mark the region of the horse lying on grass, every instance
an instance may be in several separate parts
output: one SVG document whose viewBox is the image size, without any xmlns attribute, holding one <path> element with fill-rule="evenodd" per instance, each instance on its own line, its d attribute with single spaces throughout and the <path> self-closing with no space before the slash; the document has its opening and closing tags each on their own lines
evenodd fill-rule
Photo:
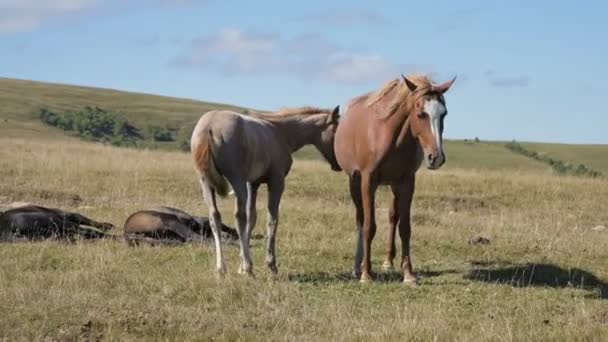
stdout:
<svg viewBox="0 0 608 342">
<path fill-rule="evenodd" d="M 32 240 L 55 239 L 64 239 L 72 241 L 76 238 L 93 239 L 102 238 L 108 236 L 105 232 L 115 227 L 110 223 L 98 222 L 93 220 L 80 214 L 66 211 L 60 209 L 43 207 L 37 205 L 28 204 L 10 209 L 0 214 L 0 241 Z"/>
<path fill-rule="evenodd" d="M 126 241 L 131 245 L 136 245 L 142 242 L 154 245 L 178 245 L 187 242 L 201 242 L 210 238 L 213 236 L 210 224 L 209 219 L 205 217 L 199 217 L 193 216 L 181 210 L 168 207 L 155 207 L 157 208 L 146 209 L 135 212 L 128 217 L 124 224 L 124 236 Z M 234 241 L 238 240 L 238 234 L 235 229 L 222 225 L 221 230 L 222 237 L 229 241 Z"/>
</svg>

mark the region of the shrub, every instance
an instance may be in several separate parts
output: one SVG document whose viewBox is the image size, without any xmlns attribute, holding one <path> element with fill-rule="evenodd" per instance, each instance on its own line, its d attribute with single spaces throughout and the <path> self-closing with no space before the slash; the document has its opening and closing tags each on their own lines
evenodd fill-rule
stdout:
<svg viewBox="0 0 608 342">
<path fill-rule="evenodd" d="M 98 107 L 91 107 L 87 106 L 83 110 L 75 112 L 56 113 L 44 108 L 40 110 L 39 117 L 46 124 L 60 128 L 66 131 L 75 133 L 82 138 L 87 140 L 103 142 L 118 146 L 134 146 L 137 140 L 143 139 L 138 129 L 119 113 L 109 112 Z"/>
<path fill-rule="evenodd" d="M 538 152 L 525 149 L 525 148 L 514 140 L 505 144 L 506 148 L 514 152 L 544 163 L 548 164 L 557 174 L 566 175 L 585 176 L 594 178 L 602 176 L 600 172 L 590 169 L 583 164 L 579 164 L 576 167 L 563 161 L 552 158 L 539 154 Z"/>
</svg>

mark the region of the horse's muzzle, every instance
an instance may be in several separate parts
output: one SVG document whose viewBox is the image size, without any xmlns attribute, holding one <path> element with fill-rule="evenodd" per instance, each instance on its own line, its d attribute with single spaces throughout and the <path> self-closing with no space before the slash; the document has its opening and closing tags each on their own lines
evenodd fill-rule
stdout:
<svg viewBox="0 0 608 342">
<path fill-rule="evenodd" d="M 433 170 L 439 169 L 445 162 L 445 157 L 443 153 L 439 155 L 429 154 L 428 153 L 425 157 L 425 162 L 428 169 Z"/>
</svg>

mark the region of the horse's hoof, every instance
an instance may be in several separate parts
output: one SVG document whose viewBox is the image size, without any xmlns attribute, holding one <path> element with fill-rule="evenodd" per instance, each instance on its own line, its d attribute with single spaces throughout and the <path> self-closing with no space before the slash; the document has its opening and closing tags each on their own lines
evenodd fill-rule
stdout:
<svg viewBox="0 0 608 342">
<path fill-rule="evenodd" d="M 412 275 L 405 275 L 403 281 L 404 284 L 410 286 L 417 286 L 417 280 L 416 276 Z"/>
<path fill-rule="evenodd" d="M 373 280 L 369 274 L 367 274 L 363 273 L 362 275 L 361 273 L 360 283 L 372 283 L 373 281 Z"/>
<path fill-rule="evenodd" d="M 393 264 L 385 261 L 382 265 L 382 270 L 385 272 L 390 272 L 394 270 L 394 268 Z"/>
</svg>

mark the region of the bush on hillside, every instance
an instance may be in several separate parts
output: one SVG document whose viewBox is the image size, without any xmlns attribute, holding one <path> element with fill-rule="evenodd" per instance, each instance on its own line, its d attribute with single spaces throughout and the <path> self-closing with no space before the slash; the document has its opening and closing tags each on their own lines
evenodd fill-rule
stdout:
<svg viewBox="0 0 608 342">
<path fill-rule="evenodd" d="M 135 146 L 137 141 L 143 139 L 140 134 L 138 128 L 133 125 L 121 114 L 107 111 L 98 107 L 91 107 L 87 106 L 82 110 L 74 112 L 66 112 L 60 113 L 51 111 L 45 108 L 41 109 L 39 113 L 39 118 L 46 124 L 63 129 L 65 131 L 75 133 L 82 138 L 87 140 L 103 142 L 118 146 Z"/>
<path fill-rule="evenodd" d="M 583 164 L 578 164 L 575 168 L 575 166 L 560 160 L 559 160 L 542 155 L 535 151 L 528 150 L 520 144 L 514 140 L 506 144 L 505 147 L 514 152 L 544 163 L 548 164 L 557 174 L 566 175 L 585 176 L 595 178 L 603 175 L 599 172 L 591 169 Z"/>
</svg>

